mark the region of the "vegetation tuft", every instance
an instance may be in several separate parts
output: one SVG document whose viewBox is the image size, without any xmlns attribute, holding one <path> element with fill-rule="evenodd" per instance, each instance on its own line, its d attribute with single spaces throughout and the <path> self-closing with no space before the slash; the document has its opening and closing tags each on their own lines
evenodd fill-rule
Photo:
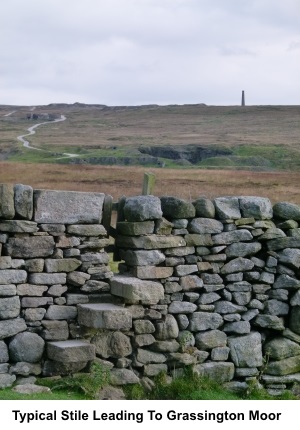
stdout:
<svg viewBox="0 0 300 430">
<path fill-rule="evenodd" d="M 248 390 L 240 394 L 235 394 L 221 386 L 220 384 L 208 378 L 201 377 L 194 373 L 191 368 L 187 367 L 183 375 L 173 378 L 170 383 L 165 374 L 158 375 L 155 379 L 155 387 L 151 392 L 147 392 L 141 385 L 132 385 L 125 388 L 127 398 L 133 400 L 294 400 L 297 398 L 287 391 L 280 396 L 274 397 L 268 394 L 266 390 L 258 387 L 257 381 L 249 386 Z"/>
<path fill-rule="evenodd" d="M 45 385 L 49 387 L 52 391 L 65 392 L 70 392 L 71 391 L 83 395 L 87 399 L 95 399 L 100 390 L 105 386 L 109 384 L 109 370 L 97 363 L 92 363 L 91 369 L 89 373 L 80 373 L 69 376 L 64 377 L 58 380 L 50 381 L 45 380 L 41 379 L 39 382 L 40 385 Z"/>
</svg>

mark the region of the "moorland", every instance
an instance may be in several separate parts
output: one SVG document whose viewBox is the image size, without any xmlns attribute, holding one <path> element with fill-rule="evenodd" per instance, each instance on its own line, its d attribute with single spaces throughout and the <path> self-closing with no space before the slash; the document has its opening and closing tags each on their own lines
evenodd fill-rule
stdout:
<svg viewBox="0 0 300 430">
<path fill-rule="evenodd" d="M 224 195 L 257 195 L 270 197 L 274 202 L 281 200 L 300 203 L 299 181 L 300 177 L 300 106 L 228 106 L 182 105 L 160 106 L 156 105 L 111 107 L 103 105 L 76 104 L 53 104 L 45 106 L 0 106 L 0 182 L 25 183 L 38 188 L 48 188 L 105 192 L 116 197 L 140 194 L 144 171 L 153 171 L 156 176 L 155 195 L 176 195 L 190 200 L 200 196 L 214 197 Z M 22 136 L 34 149 L 24 147 L 18 136 Z M 28 128 L 42 123 L 30 137 Z M 66 117 L 61 122 L 52 121 Z"/>
</svg>

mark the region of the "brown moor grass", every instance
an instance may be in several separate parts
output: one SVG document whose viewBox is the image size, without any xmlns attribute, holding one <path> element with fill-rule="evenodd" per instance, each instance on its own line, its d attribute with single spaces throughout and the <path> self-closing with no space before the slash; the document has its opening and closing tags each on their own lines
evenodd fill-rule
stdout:
<svg viewBox="0 0 300 430">
<path fill-rule="evenodd" d="M 201 196 L 211 198 L 228 195 L 251 195 L 269 197 L 273 202 L 286 201 L 300 204 L 300 172 L 262 172 L 222 170 L 178 169 L 150 169 L 156 176 L 155 195 L 171 195 L 191 200 Z M 21 183 L 33 186 L 35 188 L 72 190 L 77 191 L 93 191 L 111 194 L 116 201 L 121 195 L 131 196 L 141 194 L 143 178 L 145 168 L 137 167 L 102 166 L 82 165 L 30 164 L 21 163 L 0 162 L 0 183 Z"/>
</svg>

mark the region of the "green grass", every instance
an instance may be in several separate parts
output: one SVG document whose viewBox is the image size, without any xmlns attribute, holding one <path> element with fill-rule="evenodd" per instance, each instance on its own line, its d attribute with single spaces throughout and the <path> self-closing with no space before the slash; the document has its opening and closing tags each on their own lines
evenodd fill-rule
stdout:
<svg viewBox="0 0 300 430">
<path fill-rule="evenodd" d="M 177 160 L 173 160 L 160 157 L 158 159 L 163 163 L 165 168 L 217 168 L 234 169 L 245 168 L 265 170 L 280 170 L 284 169 L 293 170 L 299 170 L 300 166 L 300 152 L 293 148 L 286 145 L 261 145 L 256 144 L 250 145 L 231 145 L 232 155 L 211 157 L 203 160 L 195 165 L 181 165 Z M 121 146 L 119 141 L 116 145 L 108 146 L 102 148 L 55 145 L 42 145 L 43 151 L 33 150 L 24 148 L 19 145 L 15 146 L 16 151 L 10 155 L 9 160 L 12 161 L 38 163 L 51 163 L 68 164 L 73 162 L 76 158 L 62 158 L 64 153 L 68 153 L 77 154 L 76 161 L 82 160 L 91 164 L 109 164 L 109 162 L 100 159 L 113 157 L 118 165 L 126 164 L 125 159 L 131 158 L 131 165 L 141 165 L 139 159 L 144 156 L 139 151 L 137 146 Z M 149 164 L 150 168 L 158 165 L 154 162 Z M 217 145 L 221 149 L 228 149 L 228 147 Z M 35 146 L 34 139 L 31 145 Z"/>
<path fill-rule="evenodd" d="M 63 390 L 37 394 L 27 395 L 17 393 L 8 388 L 0 390 L 0 400 L 88 400 L 86 396 L 73 390 Z"/>
<path fill-rule="evenodd" d="M 58 379 L 44 378 L 40 378 L 38 381 L 38 385 L 49 387 L 52 392 L 29 395 L 23 395 L 15 392 L 10 389 L 6 389 L 0 390 L 0 400 L 91 400 L 97 398 L 97 393 L 105 386 L 109 384 L 109 372 L 107 368 L 103 367 L 96 363 L 93 363 L 91 367 L 90 373 L 80 373 Z"/>
<path fill-rule="evenodd" d="M 223 156 L 211 157 L 203 160 L 197 164 L 197 167 L 204 168 L 214 167 L 219 168 L 244 168 L 266 170 L 276 170 L 280 169 L 297 170 L 300 166 L 300 153 L 294 149 L 283 145 L 266 146 L 252 145 L 239 145 L 231 147 L 233 155 L 225 157 Z"/>
<path fill-rule="evenodd" d="M 241 394 L 235 394 L 210 379 L 201 377 L 192 372 L 191 368 L 187 367 L 183 375 L 173 378 L 170 383 L 165 374 L 158 375 L 155 379 L 155 384 L 154 388 L 151 392 L 147 392 L 141 384 L 123 386 L 127 400 L 296 400 L 299 399 L 286 390 L 282 395 L 274 397 L 269 395 L 266 390 L 257 388 L 257 384 L 250 385 L 247 391 Z M 109 383 L 109 372 L 98 365 L 94 365 L 91 374 L 81 374 L 65 377 L 58 380 L 50 381 L 46 379 L 39 380 L 39 385 L 49 386 L 52 391 L 48 393 L 29 395 L 22 395 L 14 392 L 10 389 L 6 389 L 0 390 L 0 400 L 85 400 L 96 399 L 100 389 Z"/>
<path fill-rule="evenodd" d="M 255 384 L 242 394 L 235 394 L 221 386 L 220 384 L 210 379 L 201 377 L 192 372 L 192 368 L 186 367 L 184 375 L 173 378 L 171 383 L 168 383 L 166 376 L 162 374 L 155 378 L 155 388 L 150 392 L 146 392 L 140 385 L 128 386 L 124 388 L 128 399 L 141 400 L 226 400 L 294 400 L 297 398 L 290 393 L 286 391 L 283 395 L 275 397 L 270 396 L 265 389 L 257 389 Z"/>
<path fill-rule="evenodd" d="M 297 170 L 300 166 L 300 152 L 288 146 L 281 144 L 283 145 L 276 145 L 272 146 L 264 145 L 263 146 L 257 145 L 240 145 L 232 148 L 235 156 L 248 158 L 249 157 L 260 157 L 261 159 L 268 160 L 272 168 L 277 169 L 282 169 Z"/>
</svg>

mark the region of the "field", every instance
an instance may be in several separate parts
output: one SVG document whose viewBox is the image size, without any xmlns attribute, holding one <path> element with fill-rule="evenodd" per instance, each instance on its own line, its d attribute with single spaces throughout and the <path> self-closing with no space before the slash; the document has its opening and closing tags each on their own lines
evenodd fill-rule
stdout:
<svg viewBox="0 0 300 430">
<path fill-rule="evenodd" d="M 34 107 L 0 106 L 0 182 L 25 183 L 38 188 L 46 188 L 104 192 L 113 195 L 115 200 L 122 195 L 140 195 L 144 171 L 153 171 L 156 176 L 155 195 L 175 195 L 188 199 L 193 199 L 200 196 L 214 197 L 224 195 L 257 195 L 270 197 L 274 202 L 285 200 L 300 204 L 299 182 L 300 178 L 300 106 L 252 106 L 248 107 L 232 106 L 223 107 L 199 105 L 167 106 L 113 107 L 99 105 L 85 105 L 77 103 L 73 105 L 58 104 Z M 37 128 L 35 134 L 25 138 L 38 150 L 24 148 L 16 136 L 28 134 L 27 128 L 43 122 L 47 123 Z M 65 115 L 66 121 L 52 123 L 44 118 L 47 113 L 52 119 Z M 71 158 L 63 154 L 69 153 L 77 155 Z"/>
</svg>

